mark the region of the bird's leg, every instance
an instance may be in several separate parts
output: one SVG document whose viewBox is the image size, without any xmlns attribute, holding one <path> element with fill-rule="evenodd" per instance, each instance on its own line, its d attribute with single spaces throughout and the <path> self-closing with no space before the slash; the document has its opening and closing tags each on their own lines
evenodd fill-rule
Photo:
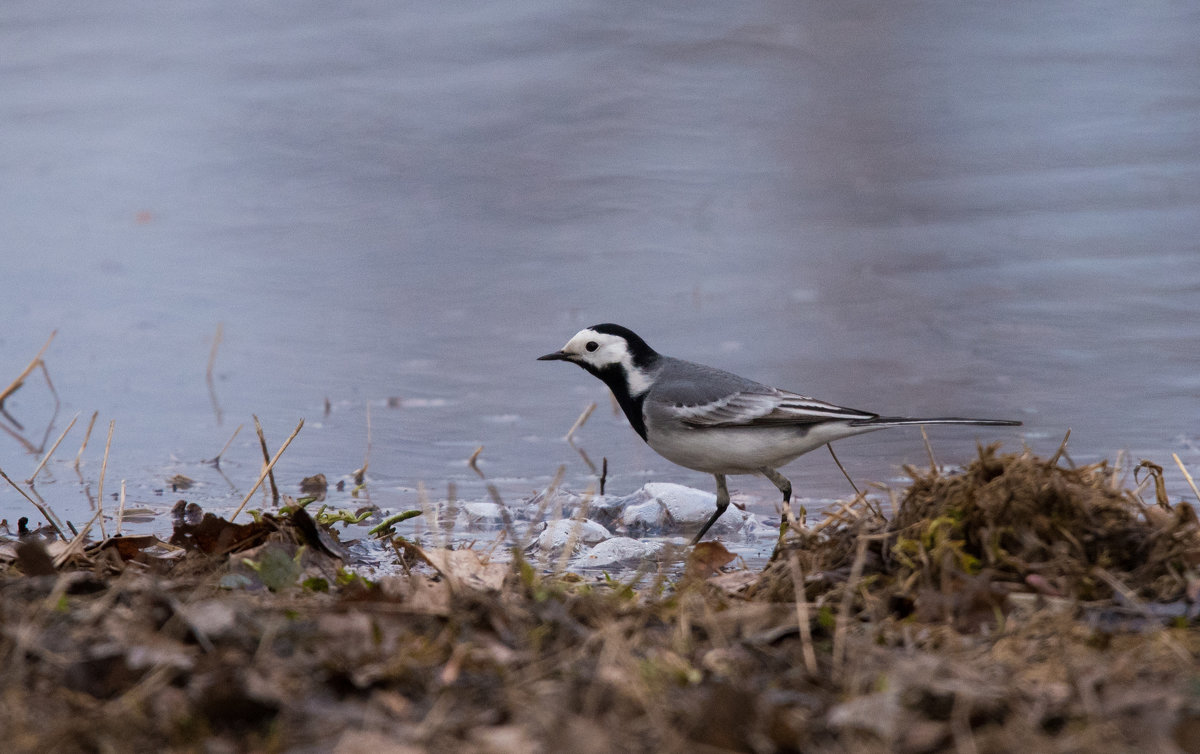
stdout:
<svg viewBox="0 0 1200 754">
<path fill-rule="evenodd" d="M 783 502 L 780 529 L 781 538 L 789 525 L 800 528 L 792 512 L 790 502 L 792 487 L 790 481 L 776 470 L 769 467 L 762 467 L 758 471 L 774 484 L 783 495 Z"/>
<path fill-rule="evenodd" d="M 697 544 L 703 536 L 709 529 L 719 518 L 727 508 L 730 500 L 727 488 L 725 475 L 721 474 L 714 474 L 717 486 L 716 511 L 694 537 L 690 544 L 693 545 Z"/>
</svg>

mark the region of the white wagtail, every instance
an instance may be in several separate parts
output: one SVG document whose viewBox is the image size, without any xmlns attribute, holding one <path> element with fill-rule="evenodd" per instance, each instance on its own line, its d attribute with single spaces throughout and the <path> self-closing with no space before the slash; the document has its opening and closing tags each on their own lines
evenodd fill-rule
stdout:
<svg viewBox="0 0 1200 754">
<path fill-rule="evenodd" d="M 573 362 L 603 381 L 610 388 L 634 429 L 657 454 L 683 467 L 714 474 L 717 488 L 716 511 L 692 540 L 695 545 L 729 505 L 726 474 L 762 474 L 782 492 L 786 517 L 792 492 L 791 482 L 776 470 L 808 452 L 833 441 L 889 427 L 930 424 L 958 424 L 1019 427 L 1020 421 L 959 418 L 915 418 L 887 416 L 843 407 L 759 383 L 716 368 L 661 355 L 630 329 L 614 324 L 600 324 L 580 331 L 559 350 L 538 358 Z"/>
</svg>

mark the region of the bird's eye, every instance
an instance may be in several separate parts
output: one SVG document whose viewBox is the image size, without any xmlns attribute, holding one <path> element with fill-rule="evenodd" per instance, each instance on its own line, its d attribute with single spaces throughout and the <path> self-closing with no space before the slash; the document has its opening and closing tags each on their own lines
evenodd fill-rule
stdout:
<svg viewBox="0 0 1200 754">
<path fill-rule="evenodd" d="M 597 350 L 599 346 L 597 342 L 593 341 L 589 341 L 585 346 L 585 349 L 589 352 L 593 352 Z"/>
</svg>

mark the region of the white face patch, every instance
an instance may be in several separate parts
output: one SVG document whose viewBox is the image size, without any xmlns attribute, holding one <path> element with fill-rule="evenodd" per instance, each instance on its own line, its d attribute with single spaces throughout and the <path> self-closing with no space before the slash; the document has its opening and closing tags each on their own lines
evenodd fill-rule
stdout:
<svg viewBox="0 0 1200 754">
<path fill-rule="evenodd" d="M 634 365 L 632 355 L 624 338 L 609 333 L 600 333 L 590 329 L 584 329 L 578 333 L 563 346 L 562 352 L 570 355 L 574 361 L 601 369 L 608 367 L 619 366 L 625 375 L 629 393 L 634 396 L 640 395 L 649 389 L 652 381 L 648 374 Z"/>
<path fill-rule="evenodd" d="M 648 391 L 652 383 L 651 377 L 646 373 L 632 364 L 632 357 L 628 354 L 623 362 L 629 393 L 633 396 L 638 396 Z"/>
</svg>

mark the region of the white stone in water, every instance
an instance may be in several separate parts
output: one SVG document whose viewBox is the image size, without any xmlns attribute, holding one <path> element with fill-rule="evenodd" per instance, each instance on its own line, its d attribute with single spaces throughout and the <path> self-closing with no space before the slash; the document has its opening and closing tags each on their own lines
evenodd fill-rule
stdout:
<svg viewBox="0 0 1200 754">
<path fill-rule="evenodd" d="M 545 527 L 537 537 L 533 546 L 540 551 L 557 551 L 565 547 L 570 540 L 574 538 L 576 549 L 583 546 L 593 545 L 610 538 L 611 534 L 605 527 L 591 520 L 578 521 L 565 519 L 547 522 Z"/>
<path fill-rule="evenodd" d="M 579 497 L 571 504 L 564 507 L 564 514 L 573 517 L 578 515 L 586 502 L 586 514 L 588 518 L 604 522 L 617 521 L 620 517 L 621 511 L 633 496 L 602 495 L 589 498 Z"/>
<path fill-rule="evenodd" d="M 572 566 L 576 568 L 601 568 L 628 565 L 658 556 L 665 547 L 664 542 L 644 541 L 626 537 L 614 537 L 598 544 L 572 561 Z"/>
<path fill-rule="evenodd" d="M 659 533 L 669 531 L 681 531 L 691 528 L 697 528 L 709 519 L 716 510 L 716 497 L 714 493 L 672 483 L 646 483 L 630 500 L 622 515 L 621 522 L 630 532 Z M 752 515 L 731 505 L 717 521 L 710 531 L 729 533 L 740 531 L 754 520 Z M 640 497 L 641 502 L 634 502 Z"/>
<path fill-rule="evenodd" d="M 458 508 L 459 516 L 466 518 L 468 524 L 499 524 L 503 522 L 503 510 L 500 505 L 488 502 L 472 502 L 470 503 L 459 503 Z"/>
<path fill-rule="evenodd" d="M 543 515 L 555 513 L 559 511 L 572 518 L 584 497 L 568 489 L 560 487 L 550 491 L 549 497 L 545 489 L 540 491 L 523 504 L 531 517 L 538 510 L 542 511 Z"/>
</svg>

